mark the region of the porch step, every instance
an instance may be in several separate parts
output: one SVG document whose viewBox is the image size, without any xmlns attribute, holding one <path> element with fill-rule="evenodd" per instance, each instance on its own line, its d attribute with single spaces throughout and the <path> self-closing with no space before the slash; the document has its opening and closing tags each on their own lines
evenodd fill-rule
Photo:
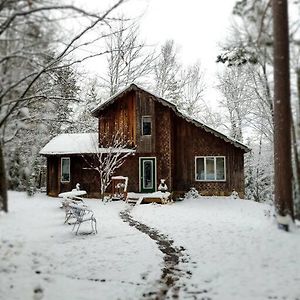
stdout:
<svg viewBox="0 0 300 300">
<path fill-rule="evenodd" d="M 143 201 L 143 197 L 128 197 L 127 199 L 127 203 L 130 203 L 136 205 L 142 204 L 140 203 Z"/>
</svg>

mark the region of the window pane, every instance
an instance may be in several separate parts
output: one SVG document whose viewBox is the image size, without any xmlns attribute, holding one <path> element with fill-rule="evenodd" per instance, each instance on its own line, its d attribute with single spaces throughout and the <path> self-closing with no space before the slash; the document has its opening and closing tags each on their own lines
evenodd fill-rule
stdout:
<svg viewBox="0 0 300 300">
<path fill-rule="evenodd" d="M 144 173 L 143 177 L 144 183 L 144 188 L 153 188 L 153 178 L 152 161 L 144 161 Z"/>
<path fill-rule="evenodd" d="M 70 181 L 70 159 L 66 158 L 67 159 L 62 159 L 62 176 L 61 180 L 64 181 Z"/>
<path fill-rule="evenodd" d="M 219 180 L 224 180 L 225 178 L 224 160 L 224 158 L 220 157 L 217 157 L 216 160 L 216 179 Z"/>
<path fill-rule="evenodd" d="M 143 117 L 142 120 L 142 135 L 151 135 L 151 117 Z"/>
<path fill-rule="evenodd" d="M 214 158 L 212 157 L 207 157 L 206 160 L 206 180 L 215 180 L 214 167 Z"/>
<path fill-rule="evenodd" d="M 196 161 L 196 179 L 199 180 L 205 180 L 204 171 L 204 158 L 197 158 Z"/>
</svg>

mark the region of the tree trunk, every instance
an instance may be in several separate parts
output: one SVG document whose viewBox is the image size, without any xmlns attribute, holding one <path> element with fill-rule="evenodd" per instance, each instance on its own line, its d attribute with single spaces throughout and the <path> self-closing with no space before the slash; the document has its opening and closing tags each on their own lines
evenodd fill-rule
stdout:
<svg viewBox="0 0 300 300">
<path fill-rule="evenodd" d="M 5 210 L 3 211 L 8 212 L 8 206 L 7 191 L 6 176 L 4 159 L 3 154 L 2 145 L 0 141 L 0 210 Z"/>
<path fill-rule="evenodd" d="M 294 159 L 293 164 L 294 162 L 295 184 L 295 196 L 296 198 L 294 199 L 295 205 L 295 217 L 299 219 L 300 219 L 300 154 L 297 145 L 298 140 L 300 140 L 300 68 L 296 69 L 297 81 L 297 85 L 298 101 L 296 109 L 296 121 L 295 119 L 293 120 L 292 133 L 292 143 L 293 147 Z"/>
<path fill-rule="evenodd" d="M 296 218 L 300 218 L 300 198 L 299 200 L 300 194 L 300 164 L 299 155 L 297 147 L 296 128 L 297 125 L 293 121 L 292 128 L 292 142 L 293 158 L 293 162 L 292 160 L 293 165 L 294 175 L 295 195 L 294 201 L 295 203 L 295 216 Z"/>
<path fill-rule="evenodd" d="M 292 178 L 291 155 L 291 120 L 290 97 L 289 57 L 288 21 L 287 0 L 273 0 L 272 4 L 273 14 L 274 48 L 274 153 L 275 175 L 275 204 L 278 217 L 288 215 L 294 218 L 293 202 L 292 195 Z M 283 229 L 288 229 L 288 227 Z"/>
<path fill-rule="evenodd" d="M 296 138 L 300 139 L 300 69 L 299 67 L 296 71 L 297 77 L 297 84 L 298 100 L 298 104 L 296 108 Z"/>
</svg>

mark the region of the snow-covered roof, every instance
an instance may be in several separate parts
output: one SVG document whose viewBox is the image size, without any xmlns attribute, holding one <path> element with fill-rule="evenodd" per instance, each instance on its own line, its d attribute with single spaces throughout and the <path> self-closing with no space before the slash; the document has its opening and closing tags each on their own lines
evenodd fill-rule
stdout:
<svg viewBox="0 0 300 300">
<path fill-rule="evenodd" d="M 110 105 L 120 98 L 125 94 L 133 90 L 140 90 L 153 96 L 157 101 L 173 110 L 178 117 L 184 118 L 188 122 L 192 123 L 198 127 L 202 128 L 207 132 L 211 133 L 220 138 L 247 152 L 251 150 L 248 146 L 230 137 L 194 119 L 189 116 L 185 115 L 181 112 L 178 109 L 174 104 L 169 101 L 162 98 L 154 93 L 147 90 L 141 87 L 134 83 L 132 83 L 126 87 L 115 94 L 103 103 L 99 105 L 91 111 L 91 114 L 96 117 L 100 111 L 104 110 Z"/>
<path fill-rule="evenodd" d="M 114 151 L 114 149 L 98 148 L 98 133 L 77 133 L 75 134 L 61 134 L 55 137 L 51 140 L 43 147 L 39 153 L 42 155 L 61 155 L 82 154 L 92 154 L 101 152 L 106 153 L 109 151 Z M 116 151 L 121 152 L 135 152 L 135 150 L 129 149 L 116 149 Z"/>
</svg>

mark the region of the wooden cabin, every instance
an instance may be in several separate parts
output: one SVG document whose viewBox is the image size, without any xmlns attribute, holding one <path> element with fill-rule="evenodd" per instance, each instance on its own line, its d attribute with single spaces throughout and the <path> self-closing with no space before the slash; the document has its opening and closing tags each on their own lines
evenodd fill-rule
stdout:
<svg viewBox="0 0 300 300">
<path fill-rule="evenodd" d="M 166 184 L 174 196 L 183 194 L 193 186 L 203 195 L 230 195 L 233 190 L 237 191 L 240 197 L 244 197 L 244 154 L 250 150 L 247 146 L 179 112 L 175 105 L 136 85 L 132 84 L 92 110 L 92 115 L 98 119 L 99 129 L 97 134 L 60 135 L 48 143 L 39 153 L 47 157 L 48 174 L 47 191 L 48 195 L 55 196 L 59 193 L 74 188 L 78 181 L 87 192 L 90 197 L 98 196 L 100 187 L 96 172 L 86 167 L 84 156 L 93 152 L 90 140 L 92 136 L 104 145 L 117 132 L 121 132 L 128 145 L 128 149 L 135 147 L 135 155 L 129 156 L 123 165 L 118 169 L 114 175 L 125 176 L 129 178 L 127 191 L 147 193 L 156 191 L 161 179 L 165 179 Z M 72 141 L 80 139 L 81 141 L 75 145 Z M 81 151 L 78 144 L 85 145 Z"/>
</svg>

